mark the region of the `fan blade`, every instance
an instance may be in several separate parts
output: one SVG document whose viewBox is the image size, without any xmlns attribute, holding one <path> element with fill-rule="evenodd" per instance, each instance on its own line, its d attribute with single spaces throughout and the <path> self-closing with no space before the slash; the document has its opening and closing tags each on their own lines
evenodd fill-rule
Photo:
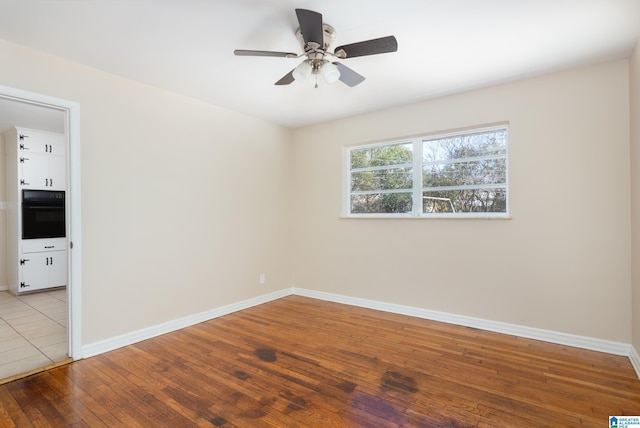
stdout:
<svg viewBox="0 0 640 428">
<path fill-rule="evenodd" d="M 276 81 L 275 85 L 287 85 L 291 84 L 295 80 L 293 76 L 293 70 L 290 72 L 282 78 L 277 82 Z"/>
<path fill-rule="evenodd" d="M 280 57 L 295 58 L 299 56 L 295 53 L 281 52 L 271 51 L 249 50 L 234 50 L 234 55 L 239 56 L 253 56 L 276 57 Z"/>
<path fill-rule="evenodd" d="M 320 13 L 304 9 L 295 9 L 296 13 L 300 27 L 300 28 L 305 44 L 313 43 L 317 43 L 320 48 L 323 48 L 324 42 L 323 19 Z"/>
<path fill-rule="evenodd" d="M 348 58 L 394 52 L 398 49 L 397 41 L 394 36 L 389 36 L 381 38 L 340 46 L 335 49 L 335 54 L 340 58 Z M 345 55 L 339 54 L 339 51 L 344 51 Z"/>
<path fill-rule="evenodd" d="M 339 80 L 351 87 L 353 87 L 361 83 L 365 80 L 365 77 L 359 74 L 350 68 L 340 63 L 334 62 L 333 64 L 337 66 L 340 73 Z"/>
</svg>

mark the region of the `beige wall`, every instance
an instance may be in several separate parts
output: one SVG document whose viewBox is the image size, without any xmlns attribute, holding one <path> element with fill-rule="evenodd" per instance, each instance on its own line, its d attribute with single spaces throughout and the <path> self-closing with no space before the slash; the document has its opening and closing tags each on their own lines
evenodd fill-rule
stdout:
<svg viewBox="0 0 640 428">
<path fill-rule="evenodd" d="M 83 341 L 84 345 L 291 286 L 311 289 L 629 343 L 632 323 L 631 305 L 625 305 L 631 292 L 629 126 L 629 62 L 616 61 L 291 131 L 249 117 L 142 85 L 0 41 L 0 84 L 76 101 L 81 105 L 83 252 Z M 510 122 L 510 154 L 511 220 L 380 220 L 340 219 L 342 146 L 504 121 Z M 267 273 L 267 285 L 258 285 L 258 274 Z M 635 280 L 635 309 L 638 313 L 638 284 Z M 636 47 L 634 81 L 638 88 Z M 638 350 L 638 317 L 634 341 Z"/>
<path fill-rule="evenodd" d="M 290 176 L 289 171 L 290 131 L 272 124 L 90 69 L 21 47 L 0 41 L 0 84 L 79 102 L 81 107 L 82 218 L 83 253 L 82 280 L 83 343 L 87 344 L 285 288 L 290 285 Z M 266 273 L 267 285 L 258 285 L 259 273 Z"/>
<path fill-rule="evenodd" d="M 632 311 L 633 315 L 632 326 L 633 334 L 632 343 L 637 353 L 640 352 L 640 41 L 636 46 L 633 54 L 630 59 L 630 99 L 631 151 L 632 215 L 631 219 L 632 229 L 632 276 L 633 280 L 632 301 Z"/>
<path fill-rule="evenodd" d="M 300 129 L 294 132 L 293 163 L 293 284 L 298 287 L 604 339 L 629 343 L 631 338 L 630 279 L 630 206 L 628 62 L 624 60 L 568 71 Z M 511 220 L 365 219 L 340 219 L 342 146 L 498 122 L 510 122 L 510 162 Z"/>
</svg>

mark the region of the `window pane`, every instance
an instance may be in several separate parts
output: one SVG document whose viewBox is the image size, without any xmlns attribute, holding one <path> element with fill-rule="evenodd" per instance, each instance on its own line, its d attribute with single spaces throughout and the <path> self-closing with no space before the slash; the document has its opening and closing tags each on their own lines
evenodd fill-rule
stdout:
<svg viewBox="0 0 640 428">
<path fill-rule="evenodd" d="M 390 169 L 356 172 L 351 173 L 351 191 L 357 191 L 382 190 L 403 189 L 411 189 L 413 180 L 413 168 L 396 168 Z"/>
<path fill-rule="evenodd" d="M 351 170 L 361 168 L 366 168 L 380 166 L 388 166 L 408 163 L 412 162 L 413 156 L 413 145 L 410 143 L 406 144 L 402 144 L 379 147 L 365 148 L 351 151 Z"/>
<path fill-rule="evenodd" d="M 412 200 L 411 193 L 394 193 L 390 194 L 351 195 L 351 213 L 355 214 L 366 213 L 410 213 L 412 209 Z"/>
<path fill-rule="evenodd" d="M 492 188 L 490 189 L 471 189 L 444 191 L 423 192 L 423 213 L 481 213 L 485 212 L 500 213 L 506 213 L 506 188 Z"/>
<path fill-rule="evenodd" d="M 394 142 L 349 148 L 346 169 L 348 198 L 344 201 L 350 205 L 343 210 L 353 214 L 410 214 L 427 216 L 440 213 L 477 213 L 507 213 L 508 131 L 506 127 L 477 128 L 466 133 L 435 135 L 413 138 L 408 142 Z M 413 201 L 422 205 L 422 212 L 413 212 Z M 421 167 L 414 167 L 414 152 L 418 154 L 415 162 L 421 161 Z"/>
<path fill-rule="evenodd" d="M 507 155 L 507 133 L 505 129 L 497 130 L 473 134 L 423 141 L 423 162 L 429 162 L 493 155 Z"/>
<path fill-rule="evenodd" d="M 497 184 L 502 184 L 506 183 L 506 158 L 494 159 L 476 161 L 425 165 L 423 168 L 423 187 L 434 187 L 464 185 Z"/>
</svg>

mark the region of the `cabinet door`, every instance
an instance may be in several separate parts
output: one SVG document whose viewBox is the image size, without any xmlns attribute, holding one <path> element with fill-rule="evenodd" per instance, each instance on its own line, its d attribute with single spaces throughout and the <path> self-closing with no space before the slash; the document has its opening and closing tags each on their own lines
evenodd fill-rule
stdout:
<svg viewBox="0 0 640 428">
<path fill-rule="evenodd" d="M 25 254 L 21 260 L 20 269 L 20 283 L 18 289 L 19 292 L 23 292 L 37 290 L 49 287 L 49 274 L 48 253 L 33 253 L 29 254 Z"/>
<path fill-rule="evenodd" d="M 22 130 L 18 129 L 18 145 L 19 153 L 41 153 L 43 154 L 48 153 L 48 139 L 46 134 L 40 133 L 35 131 L 27 130 Z"/>
<path fill-rule="evenodd" d="M 57 134 L 52 134 L 30 130 L 18 130 L 18 144 L 19 151 L 27 153 L 37 153 L 55 155 L 65 157 L 65 139 L 63 135 Z"/>
<path fill-rule="evenodd" d="M 63 286 L 67 285 L 67 251 L 54 251 L 48 253 L 49 261 L 48 260 L 49 276 L 49 287 L 56 287 Z"/>
<path fill-rule="evenodd" d="M 49 160 L 48 177 L 48 181 L 45 177 L 45 184 L 49 186 L 44 188 L 47 190 L 66 190 L 66 182 L 67 178 L 66 171 L 67 173 L 65 158 L 61 156 L 50 156 Z"/>
<path fill-rule="evenodd" d="M 56 190 L 66 190 L 66 163 L 64 157 L 37 153 L 22 153 L 20 159 L 20 188 L 29 189 Z"/>
<path fill-rule="evenodd" d="M 66 156 L 66 140 L 64 135 L 56 135 L 58 134 L 49 136 L 48 141 L 49 139 L 48 146 L 48 153 L 51 155 L 63 158 L 63 160 Z"/>
<path fill-rule="evenodd" d="M 30 152 L 25 153 L 20 153 L 20 174 L 19 181 L 21 189 L 48 189 L 49 171 L 50 156 L 45 154 Z"/>
</svg>

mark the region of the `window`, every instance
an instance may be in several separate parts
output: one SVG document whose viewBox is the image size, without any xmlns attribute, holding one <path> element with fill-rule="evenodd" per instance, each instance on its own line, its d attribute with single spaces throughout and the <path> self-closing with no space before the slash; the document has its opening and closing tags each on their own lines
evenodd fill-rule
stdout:
<svg viewBox="0 0 640 428">
<path fill-rule="evenodd" d="M 344 209 L 346 216 L 403 216 L 426 217 L 442 216 L 451 217 L 506 216 L 508 212 L 507 163 L 507 126 L 501 126 L 448 134 L 422 137 L 399 141 L 345 148 L 347 175 Z"/>
</svg>

